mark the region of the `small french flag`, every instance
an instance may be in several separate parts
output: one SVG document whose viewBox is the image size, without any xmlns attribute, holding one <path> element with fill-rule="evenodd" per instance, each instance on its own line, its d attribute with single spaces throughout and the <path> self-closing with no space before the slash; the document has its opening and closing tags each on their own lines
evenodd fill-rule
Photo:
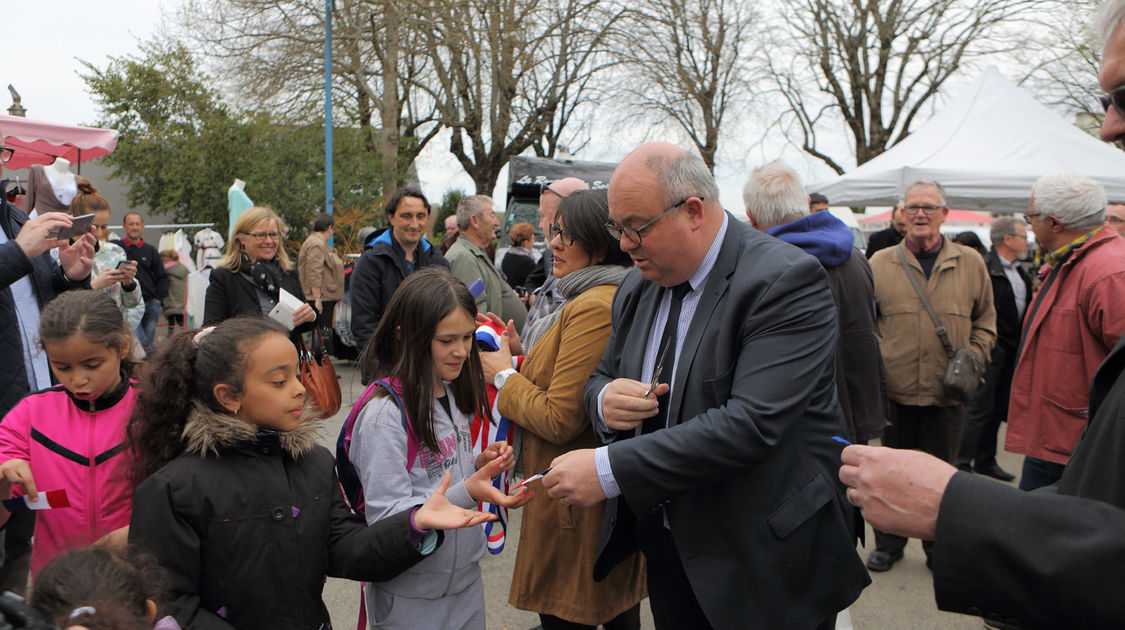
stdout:
<svg viewBox="0 0 1125 630">
<path fill-rule="evenodd" d="M 27 496 L 16 497 L 2 501 L 3 506 L 10 512 L 16 512 L 37 510 L 41 510 L 71 507 L 65 489 L 59 489 L 61 490 L 41 491 L 37 500 L 33 501 Z"/>
</svg>

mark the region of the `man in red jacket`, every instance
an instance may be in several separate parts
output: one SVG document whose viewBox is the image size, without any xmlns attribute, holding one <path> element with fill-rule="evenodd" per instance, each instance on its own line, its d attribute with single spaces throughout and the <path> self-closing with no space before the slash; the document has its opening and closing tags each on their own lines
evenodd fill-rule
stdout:
<svg viewBox="0 0 1125 630">
<path fill-rule="evenodd" d="M 1026 456 L 1019 486 L 1026 491 L 1049 485 L 1059 480 L 1073 450 L 1087 424 L 1089 403 L 1088 388 L 1095 371 L 1125 332 L 1125 240 L 1105 224 L 1106 195 L 1102 186 L 1084 175 L 1070 172 L 1052 172 L 1036 180 L 1028 210 L 1024 217 L 1046 254 L 1044 267 L 1040 270 L 1041 288 L 1025 314 L 1018 359 L 1012 381 L 1006 449 Z"/>
</svg>

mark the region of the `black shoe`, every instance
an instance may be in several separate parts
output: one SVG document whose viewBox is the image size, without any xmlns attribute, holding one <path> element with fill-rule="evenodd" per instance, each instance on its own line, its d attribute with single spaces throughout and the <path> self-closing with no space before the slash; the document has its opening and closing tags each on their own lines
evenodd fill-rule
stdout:
<svg viewBox="0 0 1125 630">
<path fill-rule="evenodd" d="M 894 553 L 876 549 L 869 556 L 866 566 L 870 571 L 883 572 L 890 570 L 897 561 L 903 559 L 903 551 L 899 550 Z"/>
<path fill-rule="evenodd" d="M 956 465 L 957 469 L 961 471 L 972 473 L 973 472 L 971 464 L 967 463 L 961 463 Z"/>
<path fill-rule="evenodd" d="M 1015 476 L 1001 469 L 996 462 L 993 461 L 983 465 L 977 465 L 972 472 L 994 478 L 1001 481 L 1008 482 L 1015 480 Z"/>
</svg>

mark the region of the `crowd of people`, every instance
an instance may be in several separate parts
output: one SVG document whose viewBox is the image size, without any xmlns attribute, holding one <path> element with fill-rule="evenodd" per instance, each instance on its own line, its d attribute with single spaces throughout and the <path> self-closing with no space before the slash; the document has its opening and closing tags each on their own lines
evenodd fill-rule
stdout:
<svg viewBox="0 0 1125 630">
<path fill-rule="evenodd" d="M 406 186 L 387 197 L 385 229 L 365 236 L 363 253 L 350 273 L 332 246 L 333 216 L 319 214 L 293 262 L 282 241 L 289 228 L 269 207 L 243 210 L 210 274 L 201 329 L 186 329 L 181 317 L 185 272 L 176 255 L 145 244 L 140 214 L 124 215 L 125 239 L 109 241 L 110 206 L 85 177 L 33 217 L 0 195 L 0 343 L 12 358 L 0 365 L 0 475 L 1 587 L 29 595 L 27 612 L 62 628 L 331 628 L 321 593 L 327 575 L 365 582 L 360 617 L 372 628 L 485 628 L 481 564 L 492 507 L 524 510 L 508 602 L 538 615 L 542 628 L 637 630 L 642 599 L 648 598 L 657 628 L 831 628 L 872 579 L 902 559 L 908 537 L 921 537 L 939 608 L 979 615 L 995 627 L 1115 627 L 1125 616 L 1115 589 L 1125 575 L 1125 496 L 1120 471 L 1125 357 L 1125 210 L 1084 174 L 1046 173 L 1032 186 L 1027 213 L 991 222 L 989 244 L 941 232 L 949 209 L 941 182 L 915 181 L 863 253 L 822 195 L 807 195 L 796 171 L 777 161 L 753 170 L 743 188 L 745 222 L 721 206 L 716 181 L 702 160 L 676 145 L 651 141 L 625 155 L 604 191 L 569 177 L 542 186 L 539 210 L 546 251 L 535 252 L 532 224 L 513 225 L 510 250 L 497 265 L 492 248 L 499 226 L 489 196 L 462 198 L 441 246 L 429 242 L 433 211 L 423 192 Z M 344 425 L 336 458 L 317 442 L 324 415 L 309 402 L 297 348 L 309 331 L 330 334 L 345 300 L 366 388 Z M 1109 0 L 1101 11 L 1105 141 L 1125 140 L 1125 0 Z M 1024 456 L 1018 489 L 996 460 L 1000 424 L 1007 421 L 1005 449 Z M 502 420 L 513 423 L 511 436 L 478 445 L 473 426 Z M 862 515 L 875 529 L 874 549 L 861 559 Z M 476 343 L 479 326 L 496 331 L 497 348 L 485 352 Z M 93 214 L 90 232 L 60 237 L 81 216 Z M 1028 234 L 1035 236 L 1041 266 L 1028 272 Z M 163 307 L 170 330 L 158 343 L 155 331 Z M 0 596 L 6 616 L 19 602 Z M 509 472 L 530 482 L 504 485 Z"/>
</svg>

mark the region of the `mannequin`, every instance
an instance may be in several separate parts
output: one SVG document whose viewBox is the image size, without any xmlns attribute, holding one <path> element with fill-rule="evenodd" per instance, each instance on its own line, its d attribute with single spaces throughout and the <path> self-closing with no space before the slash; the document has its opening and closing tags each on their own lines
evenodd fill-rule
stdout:
<svg viewBox="0 0 1125 630">
<path fill-rule="evenodd" d="M 236 178 L 228 191 L 228 199 L 229 225 L 233 228 L 242 212 L 254 205 L 251 200 L 244 191 L 245 185 L 244 181 Z M 228 231 L 228 240 L 231 235 Z"/>
<path fill-rule="evenodd" d="M 75 175 L 69 171 L 70 161 L 60 157 L 55 160 L 50 166 L 34 165 L 30 166 L 29 189 L 27 199 L 27 211 L 39 214 L 52 211 L 68 212 L 70 203 L 78 192 Z"/>
</svg>

